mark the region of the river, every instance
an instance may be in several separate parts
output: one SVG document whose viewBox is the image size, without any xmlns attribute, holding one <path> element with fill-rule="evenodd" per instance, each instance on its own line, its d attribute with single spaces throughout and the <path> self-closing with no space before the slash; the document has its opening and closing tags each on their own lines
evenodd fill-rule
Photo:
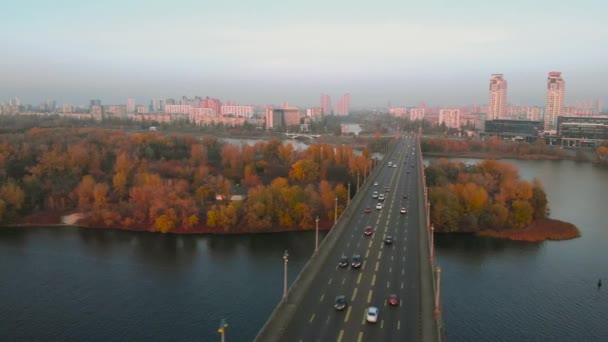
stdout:
<svg viewBox="0 0 608 342">
<path fill-rule="evenodd" d="M 232 236 L 179 236 L 63 227 L 54 228 L 0 229 L 0 273 L 0 341 L 52 341 L 56 340 L 125 341 L 219 341 L 217 329 L 222 318 L 228 319 L 227 341 L 250 341 L 266 320 L 282 294 L 282 251 L 289 249 L 289 281 L 294 279 L 314 248 L 314 232 Z M 538 177 L 545 184 L 553 217 L 575 223 L 581 230 L 582 238 L 561 242 L 525 243 L 457 236 L 441 236 L 437 238 L 437 258 L 442 269 L 443 313 L 449 341 L 601 341 L 608 336 L 608 268 L 603 251 L 608 243 L 608 229 L 603 212 L 608 185 L 608 170 L 570 161 L 511 161 L 519 167 L 524 178 Z M 598 291 L 596 284 L 599 277 L 604 277 L 604 288 Z"/>
</svg>

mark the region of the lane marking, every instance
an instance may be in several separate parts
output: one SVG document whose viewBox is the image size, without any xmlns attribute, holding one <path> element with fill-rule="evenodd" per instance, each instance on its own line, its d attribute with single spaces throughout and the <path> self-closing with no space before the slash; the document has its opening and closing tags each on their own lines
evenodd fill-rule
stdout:
<svg viewBox="0 0 608 342">
<path fill-rule="evenodd" d="M 347 311 L 344 321 L 345 323 L 348 322 L 350 315 L 352 307 L 353 306 L 349 306 L 347 310 Z"/>
<path fill-rule="evenodd" d="M 397 330 L 400 330 L 400 320 L 398 321 Z"/>
<path fill-rule="evenodd" d="M 341 342 L 344 334 L 344 330 L 342 328 L 342 331 L 341 329 L 337 339 L 337 342 Z"/>
<path fill-rule="evenodd" d="M 378 255 L 378 259 L 381 259 L 382 251 L 379 251 Z"/>
<path fill-rule="evenodd" d="M 342 283 L 342 285 L 344 285 L 346 278 L 343 278 Z"/>
<path fill-rule="evenodd" d="M 369 248 L 366 253 L 365 258 L 368 258 L 369 254 L 369 250 L 370 252 Z"/>
<path fill-rule="evenodd" d="M 373 276 L 371 285 L 374 286 L 375 284 L 376 278 L 376 274 L 373 275 Z"/>
<path fill-rule="evenodd" d="M 402 281 L 401 283 L 401 289 L 405 288 L 404 287 L 404 283 Z"/>
<path fill-rule="evenodd" d="M 375 269 L 376 273 L 378 270 L 379 266 L 379 262 L 376 262 Z"/>
<path fill-rule="evenodd" d="M 331 317 L 329 316 L 328 316 L 325 323 L 328 324 L 329 324 L 329 322 Z"/>
<path fill-rule="evenodd" d="M 369 248 L 371 248 L 372 242 L 372 240 L 370 240 L 368 247 Z"/>
<path fill-rule="evenodd" d="M 395 260 L 394 259 L 394 256 L 391 255 L 391 261 Z"/>
<path fill-rule="evenodd" d="M 353 302 L 356 296 L 358 289 L 359 288 L 355 288 L 352 296 L 351 297 L 351 302 Z"/>
<path fill-rule="evenodd" d="M 363 271 L 365 269 L 366 261 L 363 261 L 362 268 Z"/>
<path fill-rule="evenodd" d="M 389 267 L 389 273 L 392 273 L 392 267 Z"/>
<path fill-rule="evenodd" d="M 363 332 L 359 332 L 359 333 L 358 337 L 357 342 L 361 342 L 363 338 Z"/>
<path fill-rule="evenodd" d="M 381 324 L 380 327 L 382 330 L 383 326 L 384 320 L 381 320 Z"/>
<path fill-rule="evenodd" d="M 405 273 L 403 268 L 402 271 L 402 275 L 406 274 Z"/>
<path fill-rule="evenodd" d="M 357 284 L 361 284 L 360 283 L 362 277 L 362 273 L 359 273 L 358 279 L 357 280 Z"/>
<path fill-rule="evenodd" d="M 349 241 L 346 246 L 347 247 L 349 247 L 350 243 Z"/>
<path fill-rule="evenodd" d="M 313 319 L 314 321 L 315 313 L 313 313 L 309 321 L 309 323 L 312 323 Z"/>
<path fill-rule="evenodd" d="M 320 302 L 322 302 L 324 298 L 324 292 L 320 298 Z"/>
<path fill-rule="evenodd" d="M 390 281 L 387 281 L 387 288 L 391 287 L 390 286 Z"/>
<path fill-rule="evenodd" d="M 370 303 L 371 301 L 371 299 L 373 291 L 370 289 L 368 294 L 367 303 Z"/>
<path fill-rule="evenodd" d="M 330 278 L 328 282 L 328 286 L 329 285 L 332 283 L 332 279 L 334 278 Z"/>
</svg>

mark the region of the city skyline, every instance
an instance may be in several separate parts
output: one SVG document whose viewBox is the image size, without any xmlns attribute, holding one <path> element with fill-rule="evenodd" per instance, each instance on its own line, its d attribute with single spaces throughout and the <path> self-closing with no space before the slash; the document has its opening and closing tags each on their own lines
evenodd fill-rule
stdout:
<svg viewBox="0 0 608 342">
<path fill-rule="evenodd" d="M 328 4 L 315 0 L 302 4 L 288 4 L 275 0 L 266 0 L 253 3 L 230 1 L 213 3 L 176 1 L 169 7 L 162 3 L 137 1 L 126 3 L 115 1 L 87 4 L 70 0 L 52 4 L 42 1 L 5 4 L 0 22 L 0 44 L 4 47 L 0 62 L 0 98 L 19 97 L 27 104 L 53 99 L 61 103 L 85 104 L 90 98 L 103 98 L 105 103 L 123 103 L 125 98 L 135 98 L 137 103 L 153 98 L 206 95 L 248 103 L 280 103 L 285 101 L 303 106 L 317 105 L 319 93 L 351 94 L 353 108 L 379 106 L 387 104 L 414 106 L 423 101 L 432 105 L 482 104 L 487 102 L 487 76 L 503 72 L 509 80 L 509 102 L 513 104 L 545 105 L 545 74 L 557 69 L 567 76 L 569 86 L 565 102 L 607 97 L 602 80 L 608 76 L 604 63 L 608 58 L 608 47 L 601 43 L 608 37 L 608 30 L 601 17 L 608 5 L 600 1 L 578 1 L 570 6 L 547 1 L 488 4 L 465 0 L 452 7 L 433 2 L 417 3 L 386 1 L 381 4 L 352 1 L 338 1 Z M 555 25 L 566 21 L 570 25 Z"/>
</svg>

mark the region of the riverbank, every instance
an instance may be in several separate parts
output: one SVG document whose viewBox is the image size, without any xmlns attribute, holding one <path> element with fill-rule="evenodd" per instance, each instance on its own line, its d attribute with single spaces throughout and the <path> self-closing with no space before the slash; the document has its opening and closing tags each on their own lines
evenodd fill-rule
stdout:
<svg viewBox="0 0 608 342">
<path fill-rule="evenodd" d="M 38 213 L 24 218 L 19 223 L 5 225 L 0 227 L 15 228 L 44 227 L 51 227 L 74 226 L 87 229 L 102 229 L 117 230 L 137 232 L 160 233 L 143 226 L 121 227 L 112 227 L 92 225 L 87 222 L 86 215 L 82 213 L 66 213 L 63 215 L 55 213 Z M 271 227 L 270 229 L 253 231 L 243 226 L 232 227 L 228 230 L 218 227 L 209 227 L 204 224 L 198 224 L 191 228 L 177 227 L 171 230 L 168 234 L 191 235 L 230 235 L 253 234 L 280 233 L 314 231 L 315 227 L 305 229 L 297 228 Z M 333 220 L 319 220 L 319 231 L 329 231 L 333 226 Z"/>
<path fill-rule="evenodd" d="M 579 229 L 574 224 L 554 219 L 541 219 L 533 222 L 525 228 L 521 229 L 512 229 L 497 231 L 488 229 L 476 233 L 477 236 L 481 236 L 506 239 L 517 241 L 534 242 L 539 242 L 549 240 L 557 241 L 577 238 L 581 236 Z"/>
<path fill-rule="evenodd" d="M 423 152 L 423 157 L 457 158 L 487 159 L 509 159 L 532 160 L 558 160 L 569 159 L 574 160 L 574 158 L 561 156 L 541 154 L 527 154 L 525 155 L 513 153 L 484 152 L 483 152 L 464 151 L 466 152 Z"/>
</svg>

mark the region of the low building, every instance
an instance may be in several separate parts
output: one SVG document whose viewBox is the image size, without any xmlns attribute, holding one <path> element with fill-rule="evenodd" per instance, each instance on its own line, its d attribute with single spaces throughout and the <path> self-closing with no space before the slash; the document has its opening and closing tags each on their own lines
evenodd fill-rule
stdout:
<svg viewBox="0 0 608 342">
<path fill-rule="evenodd" d="M 482 134 L 486 136 L 498 136 L 502 138 L 511 138 L 519 140 L 525 140 L 530 142 L 535 141 L 543 127 L 542 121 L 512 120 L 485 120 L 485 129 Z"/>
<path fill-rule="evenodd" d="M 566 144 L 569 146 L 573 144 L 584 145 L 589 143 L 595 145 L 605 140 L 608 140 L 608 116 L 579 117 L 564 116 L 558 116 L 557 135 L 562 141 L 562 145 Z"/>
</svg>

